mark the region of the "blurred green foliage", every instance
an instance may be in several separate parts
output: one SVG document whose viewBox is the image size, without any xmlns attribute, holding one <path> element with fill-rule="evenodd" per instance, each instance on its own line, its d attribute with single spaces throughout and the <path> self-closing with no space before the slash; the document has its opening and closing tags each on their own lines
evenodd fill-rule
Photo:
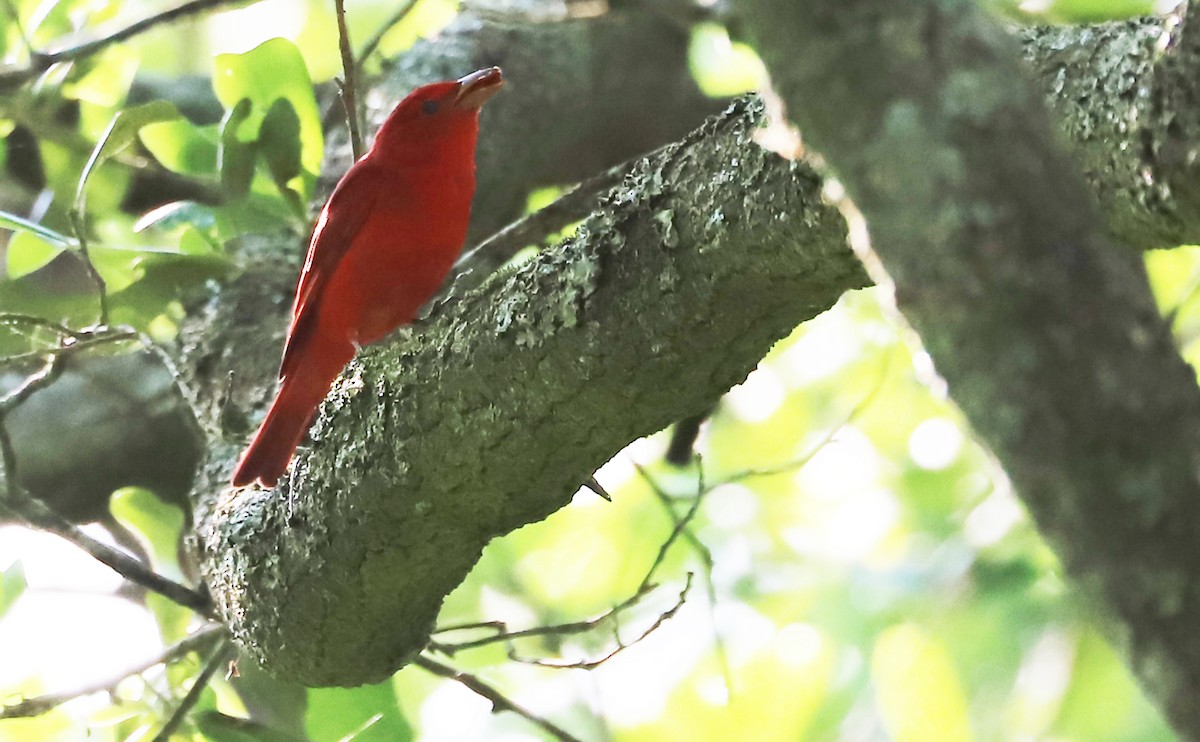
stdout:
<svg viewBox="0 0 1200 742">
<path fill-rule="evenodd" d="M 596 618 L 629 598 L 653 566 L 658 589 L 590 632 L 558 632 L 456 652 L 451 661 L 582 737 L 627 740 L 1170 740 L 1174 737 L 1064 583 L 1057 561 L 1036 534 L 1004 476 L 949 402 L 928 360 L 871 291 L 856 292 L 779 344 L 750 378 L 725 398 L 703 430 L 695 463 L 680 470 L 662 462 L 667 432 L 633 444 L 597 473 L 613 504 L 582 491 L 572 506 L 492 544 L 471 576 L 445 603 L 443 625 L 501 622 L 513 630 Z M 226 273 L 232 260 L 226 245 L 247 233 L 292 229 L 300 250 L 324 147 L 313 81 L 326 81 L 340 69 L 331 4 L 265 1 L 138 37 L 0 95 L 0 126 L 8 144 L 0 157 L 10 176 L 0 185 L 0 229 L 7 230 L 0 312 L 25 312 L 79 328 L 97 319 L 96 287 L 83 272 L 76 253 L 82 236 L 109 290 L 113 320 L 170 340 L 188 288 Z M 533 729 L 513 714 L 491 715 L 489 704 L 456 684 L 409 667 L 385 684 L 356 689 L 295 690 L 247 670 L 245 679 L 217 677 L 178 736 L 195 740 L 490 739 Z M 111 697 L 91 695 L 35 719 L 0 721 L 0 741 L 144 739 L 158 728 L 201 669 L 195 654 L 118 683 Z M 27 62 L 29 48 L 49 48 L 74 31 L 138 17 L 159 6 L 115 0 L 12 0 L 1 4 L 0 52 L 10 65 Z M 1200 361 L 1200 248 L 1148 255 L 1152 281 L 1190 362 Z M 147 490 L 125 489 L 112 498 L 112 512 L 165 574 L 183 577 L 176 549 L 184 518 Z M 694 30 L 693 69 L 708 93 L 731 96 L 762 83 L 763 68 L 751 51 L 713 24 Z M 1063 21 L 1120 17 L 1152 9 L 1146 0 L 991 1 L 1006 16 Z M 130 106 L 135 79 L 150 74 L 210 76 L 201 89 L 221 107 L 219 120 L 179 113 L 206 109 L 192 98 Z M 454 16 L 451 0 L 420 0 L 410 17 L 389 31 L 367 71 Z M 596 659 L 640 635 L 673 605 L 690 572 L 696 576 L 687 601 L 673 618 L 590 673 L 511 661 L 508 655 L 566 663 Z M 12 615 L 38 596 L 19 560 L 0 575 L 0 647 Z M 133 183 L 160 167 L 185 188 L 158 203 L 127 204 Z M 191 616 L 153 597 L 146 601 L 164 646 L 186 635 Z M 0 327 L 0 352 L 12 354 L 46 347 L 57 339 L 29 328 Z M 392 11 L 386 2 L 351 6 L 351 35 L 365 40 Z M 34 667 L 19 682 L 0 689 L 0 699 L 49 691 Z M 699 497 L 696 519 L 656 565 L 659 548 Z M 86 233 L 77 235 L 69 213 L 78 203 Z M 437 637 L 449 644 L 473 636 L 468 630 Z M 52 644 L 53 635 L 7 639 Z"/>
</svg>

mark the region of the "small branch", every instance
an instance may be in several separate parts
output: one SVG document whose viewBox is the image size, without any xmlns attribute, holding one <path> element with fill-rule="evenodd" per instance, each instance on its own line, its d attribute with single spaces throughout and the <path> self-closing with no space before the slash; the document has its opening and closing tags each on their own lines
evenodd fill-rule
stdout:
<svg viewBox="0 0 1200 742">
<path fill-rule="evenodd" d="M 704 568 L 703 576 L 705 590 L 709 603 L 709 618 L 712 625 L 715 650 L 727 690 L 732 691 L 733 686 L 732 673 L 724 640 L 720 633 L 716 618 L 717 593 L 713 577 L 715 562 L 710 550 L 690 528 L 685 527 L 682 534 L 700 559 Z M 676 514 L 671 497 L 649 474 L 644 468 L 635 462 L 635 467 L 639 474 L 650 487 L 666 514 L 677 528 L 686 520 L 688 516 L 681 517 Z M 697 483 L 696 500 L 704 497 L 714 488 L 705 486 L 705 477 L 702 458 L 698 455 L 692 456 L 690 443 L 688 447 L 689 459 L 696 461 Z M 715 404 L 703 416 L 708 417 L 716 408 Z M 694 509 L 688 512 L 694 516 Z"/>
<path fill-rule="evenodd" d="M 339 45 L 345 78 L 339 85 L 341 97 L 346 114 L 351 142 L 353 157 L 356 162 L 363 155 L 363 143 L 359 125 L 359 118 L 356 97 L 356 67 L 345 18 L 344 0 L 335 0 L 335 5 L 339 36 Z"/>
<path fill-rule="evenodd" d="M 96 286 L 98 298 L 98 319 L 97 324 L 102 327 L 107 326 L 109 313 L 107 284 L 94 265 L 89 252 L 84 214 L 81 208 L 71 210 L 70 215 L 71 221 L 78 244 L 78 250 L 83 259 L 85 270 Z"/>
<path fill-rule="evenodd" d="M 561 742 L 581 742 L 579 739 L 556 725 L 512 701 L 498 690 L 485 683 L 473 674 L 462 672 L 419 654 L 413 663 L 434 675 L 455 681 L 492 703 L 494 713 L 505 711 L 516 713 L 537 726 Z"/>
<path fill-rule="evenodd" d="M 751 478 L 773 476 L 796 471 L 804 466 L 826 446 L 832 443 L 837 434 L 861 415 L 875 399 L 885 385 L 889 369 L 895 352 L 890 350 L 882 362 L 878 380 L 869 392 L 854 406 L 840 423 L 830 428 L 812 449 L 799 458 L 774 466 L 744 470 L 733 474 L 720 482 L 716 486 L 736 483 Z"/>
<path fill-rule="evenodd" d="M 131 38 L 155 27 L 227 5 L 243 4 L 247 0 L 192 0 L 181 5 L 131 24 L 111 34 L 49 52 L 32 52 L 30 62 L 25 66 L 0 69 L 0 89 L 22 83 L 37 76 L 56 64 L 76 60 L 98 52 L 112 45 Z"/>
<path fill-rule="evenodd" d="M 699 436 L 702 424 L 711 416 L 715 409 L 715 405 L 703 412 L 683 419 L 675 423 L 668 448 L 664 455 L 664 460 L 675 467 L 681 468 L 685 466 L 692 460 L 695 444 Z"/>
<path fill-rule="evenodd" d="M 153 742 L 168 742 L 176 730 L 190 711 L 198 702 L 204 690 L 208 685 L 225 658 L 228 647 L 228 639 L 221 639 L 187 693 L 162 728 L 153 738 Z"/>
<path fill-rule="evenodd" d="M 168 664 L 193 651 L 200 651 L 226 633 L 225 626 L 211 624 L 200 629 L 193 634 L 166 648 L 155 657 L 105 680 L 67 692 L 48 694 L 24 700 L 14 704 L 0 708 L 0 719 L 26 718 L 35 717 L 48 712 L 67 702 L 81 697 L 114 689 L 122 680 L 144 673 L 157 665 Z"/>
<path fill-rule="evenodd" d="M 19 313 L 6 312 L 0 314 L 0 326 L 19 327 L 47 330 L 62 337 L 76 338 L 85 333 L 74 330 L 63 324 L 51 321 L 41 317 Z"/>
<path fill-rule="evenodd" d="M 155 573 L 140 562 L 121 551 L 91 537 L 39 501 L 23 493 L 18 497 L 13 497 L 11 491 L 16 486 L 14 472 L 6 466 L 12 459 L 12 444 L 4 426 L 0 424 L 0 446 L 4 451 L 6 478 L 10 492 L 8 497 L 0 503 L 0 511 L 6 510 L 17 516 L 29 526 L 57 535 L 79 547 L 94 558 L 112 569 L 125 579 L 163 596 L 206 617 L 215 618 L 211 601 L 207 595 Z"/>
<path fill-rule="evenodd" d="M 558 663 L 552 661 L 521 657 L 510 651 L 509 658 L 514 661 L 555 669 L 573 669 L 592 670 L 602 665 L 626 649 L 639 643 L 659 628 L 668 620 L 676 615 L 686 602 L 687 596 L 692 586 L 693 574 L 688 572 L 685 584 L 676 601 L 669 609 L 660 614 L 654 622 L 636 638 L 629 642 L 624 642 L 620 637 L 617 629 L 613 629 L 617 646 L 607 654 L 597 660 L 589 660 L 570 663 Z M 615 620 L 617 614 L 615 609 L 611 614 Z"/>
<path fill-rule="evenodd" d="M 688 526 L 696 516 L 706 494 L 711 490 L 704 485 L 703 471 L 701 468 L 699 478 L 698 491 L 684 515 L 675 520 L 673 529 L 666 540 L 661 544 L 657 555 L 641 584 L 639 591 L 650 585 L 655 572 L 662 563 L 671 546 L 678 540 L 681 535 L 690 534 Z M 635 462 L 635 467 L 646 481 L 657 490 L 657 486 L 641 466 Z M 666 500 L 667 494 L 659 489 L 661 499 Z"/>
<path fill-rule="evenodd" d="M 416 0 L 405 0 L 398 7 L 391 17 L 382 24 L 358 53 L 356 70 L 361 70 L 367 58 L 375 52 L 388 32 L 405 19 L 416 5 Z"/>
<path fill-rule="evenodd" d="M 139 339 L 140 334 L 133 330 L 124 330 L 118 331 L 106 330 L 100 333 L 95 333 L 87 331 L 78 331 L 75 335 L 78 340 L 69 344 L 1 357 L 0 358 L 0 367 L 5 367 L 24 364 L 32 360 L 52 358 L 73 353 L 97 346 L 117 342 Z M 5 404 L 0 400 L 0 405 Z"/>
<path fill-rule="evenodd" d="M 464 286 L 469 288 L 477 285 L 526 246 L 539 243 L 547 237 L 586 217 L 595 210 L 597 198 L 621 183 L 625 176 L 641 157 L 617 165 L 583 182 L 547 206 L 506 226 L 460 257 L 454 267 L 456 275 L 452 283 L 456 290 Z"/>
<path fill-rule="evenodd" d="M 213 617 L 213 606 L 207 595 L 157 574 L 136 559 L 91 537 L 23 490 L 18 483 L 17 458 L 7 427 L 7 415 L 36 392 L 49 386 L 61 375 L 67 354 L 98 343 L 139 337 L 135 331 L 106 331 L 88 334 L 92 338 L 39 354 L 47 360 L 41 370 L 28 376 L 23 382 L 0 399 L 0 459 L 3 463 L 5 490 L 0 500 L 0 511 L 11 512 L 32 527 L 57 535 L 74 544 L 128 580 L 208 617 Z M 71 332 L 77 337 L 86 334 Z"/>
<path fill-rule="evenodd" d="M 495 630 L 495 634 L 459 643 L 430 643 L 429 648 L 451 657 L 459 652 L 501 642 L 511 642 L 518 639 L 559 635 L 578 634 L 592 630 L 637 604 L 645 596 L 657 588 L 655 584 L 645 584 L 636 593 L 618 605 L 598 616 L 580 621 L 537 627 L 510 632 L 504 622 L 496 621 L 447 627 L 436 630 L 439 634 L 479 628 Z"/>
</svg>

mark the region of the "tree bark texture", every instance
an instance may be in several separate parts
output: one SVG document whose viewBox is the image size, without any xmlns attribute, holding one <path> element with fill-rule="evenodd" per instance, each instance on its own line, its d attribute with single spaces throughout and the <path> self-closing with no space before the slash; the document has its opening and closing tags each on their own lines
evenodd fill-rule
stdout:
<svg viewBox="0 0 1200 742">
<path fill-rule="evenodd" d="M 282 332 L 295 274 L 277 256 L 298 246 L 246 245 L 247 272 L 195 306 L 181 355 L 210 434 L 209 457 L 198 486 L 197 528 L 210 588 L 243 651 L 276 674 L 314 685 L 363 683 L 385 677 L 423 647 L 444 595 L 465 576 L 488 540 L 563 506 L 585 476 L 627 443 L 704 407 L 750 371 L 772 343 L 867 279 L 847 247 L 843 219 L 820 201 L 820 180 L 810 169 L 765 152 L 750 139 L 761 114 L 744 101 L 635 168 L 572 239 L 449 299 L 424 328 L 363 352 L 336 386 L 287 481 L 274 491 L 226 492 L 228 472 L 242 441 L 240 413 L 266 401 L 274 375 Z M 811 3 L 745 0 L 743 7 L 792 114 L 852 190 L 896 281 L 901 301 L 973 422 L 1000 454 L 1045 531 L 1085 584 L 1101 583 L 1138 640 L 1139 655 L 1178 675 L 1183 662 L 1163 657 L 1194 608 L 1184 542 L 1195 522 L 1190 462 L 1195 384 L 1148 301 L 1138 255 L 1109 246 L 1092 205 L 1016 66 L 1017 48 L 986 22 L 954 1 L 891 18 L 886 3 L 861 2 L 823 14 Z M 492 63 L 504 65 L 511 87 L 489 105 L 481 145 L 478 237 L 514 216 L 530 185 L 579 178 L 675 136 L 697 120 L 704 105 L 660 104 L 667 91 L 641 78 L 663 75 L 687 85 L 683 43 L 652 66 L 616 64 L 629 48 L 608 49 L 592 42 L 622 28 L 626 44 L 663 19 L 622 9 L 602 18 L 529 28 L 466 16 L 450 32 L 403 57 L 385 99 L 392 101 L 415 83 Z M 1200 223 L 1183 187 L 1140 197 L 1141 170 L 1125 165 L 1083 167 L 1114 237 L 1137 248 L 1196 240 Z M 1104 77 L 1093 68 L 1129 51 L 1081 34 L 1057 46 L 1092 50 L 1043 64 L 1044 75 Z M 1137 84 L 1168 86 L 1160 48 L 1130 43 L 1150 60 Z M 1154 132 L 1173 152 L 1186 151 L 1195 129 L 1164 126 Z M 653 122 L 606 115 L 606 105 L 653 112 Z M 1157 173 L 1186 171 L 1196 160 L 1172 154 Z M 1135 105 L 1166 107 L 1171 98 L 1154 91 Z M 1031 58 L 1049 57 L 1033 34 L 1024 42 Z M 564 47 L 554 54 L 523 38 L 526 33 Z M 1126 92 L 1083 108 L 1129 105 Z"/>
<path fill-rule="evenodd" d="M 740 6 L 791 115 L 842 180 L 869 224 L 874 245 L 896 286 L 897 304 L 919 333 L 967 418 L 994 451 L 1075 581 L 1112 611 L 1111 632 L 1129 647 L 1137 674 L 1185 737 L 1200 738 L 1200 594 L 1195 555 L 1200 536 L 1200 397 L 1193 371 L 1180 357 L 1150 294 L 1140 257 L 1112 241 L 1067 151 L 1056 138 L 1042 101 L 1017 64 L 1017 47 L 971 3 L 952 0 L 899 4 L 886 0 L 840 3 L 811 0 L 741 0 Z M 1194 139 L 1168 163 L 1194 171 L 1198 149 Z M 1101 197 L 1147 214 L 1155 210 L 1129 194 L 1110 192 Z M 1196 66 L 1177 29 L 1170 65 Z M 1164 100 L 1169 91 L 1155 89 L 1150 75 L 1148 101 Z M 1095 142 L 1085 142 L 1085 162 L 1096 164 Z M 1154 182 L 1170 186 L 1170 177 L 1153 171 Z M 1178 145 L 1171 125 L 1159 134 Z"/>
</svg>

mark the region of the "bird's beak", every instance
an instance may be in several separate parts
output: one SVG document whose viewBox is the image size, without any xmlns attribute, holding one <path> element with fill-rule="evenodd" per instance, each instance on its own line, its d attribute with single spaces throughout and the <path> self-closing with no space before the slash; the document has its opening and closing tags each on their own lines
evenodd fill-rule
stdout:
<svg viewBox="0 0 1200 742">
<path fill-rule="evenodd" d="M 499 67 L 492 67 L 485 69 L 479 70 L 463 77 L 458 80 L 458 89 L 455 95 L 455 106 L 464 109 L 474 109 L 480 107 L 503 86 L 504 82 L 502 73 Z"/>
</svg>

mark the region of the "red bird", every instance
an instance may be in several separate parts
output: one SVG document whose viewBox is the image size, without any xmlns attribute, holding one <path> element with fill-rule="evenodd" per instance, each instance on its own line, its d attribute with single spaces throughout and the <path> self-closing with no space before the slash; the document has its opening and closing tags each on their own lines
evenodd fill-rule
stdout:
<svg viewBox="0 0 1200 742">
<path fill-rule="evenodd" d="M 231 484 L 242 487 L 256 480 L 271 488 L 279 481 L 332 382 L 360 347 L 379 340 L 401 325 L 412 322 L 421 306 L 438 290 L 465 241 L 475 183 L 475 151 L 480 107 L 504 85 L 501 70 L 493 66 L 458 79 L 419 87 L 402 100 L 381 126 L 370 150 L 352 166 L 338 184 L 318 218 L 297 290 L 280 370 L 281 387 L 262 424 L 234 470 Z"/>
</svg>

